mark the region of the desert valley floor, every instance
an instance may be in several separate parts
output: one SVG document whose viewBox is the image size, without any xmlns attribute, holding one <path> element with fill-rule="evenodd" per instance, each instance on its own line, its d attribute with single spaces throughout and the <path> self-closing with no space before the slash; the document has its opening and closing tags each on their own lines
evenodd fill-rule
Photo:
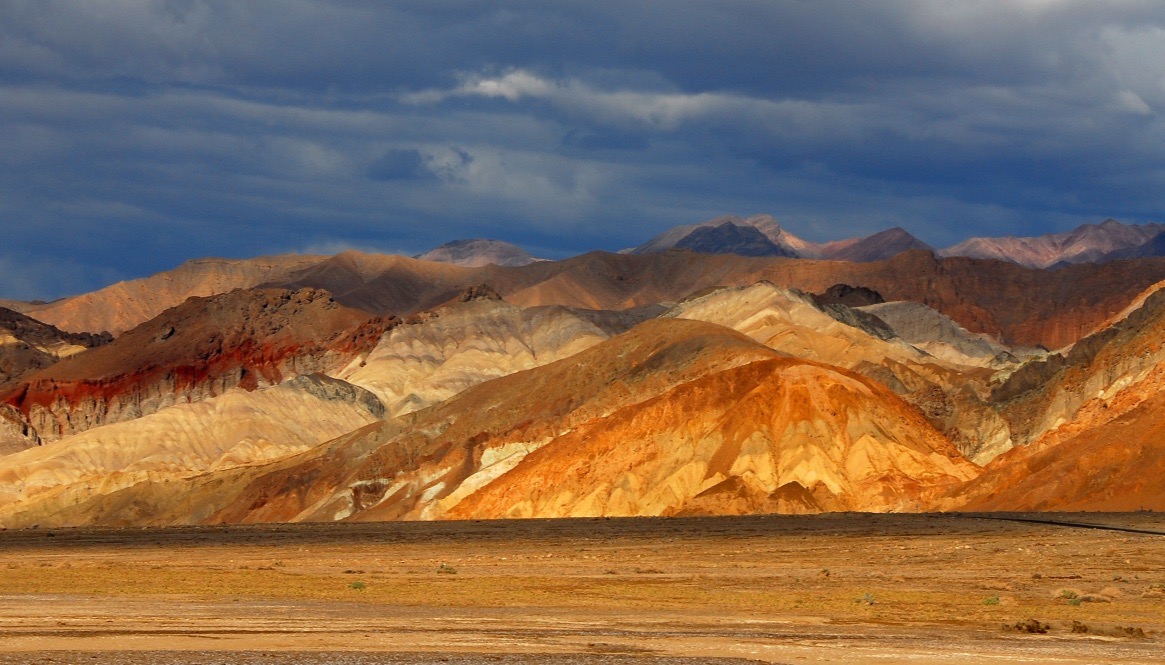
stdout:
<svg viewBox="0 0 1165 665">
<path fill-rule="evenodd" d="M 808 663 L 1159 663 L 1165 650 L 1165 516 L 1144 512 L 1120 514 L 989 515 L 891 515 L 841 514 L 712 518 L 535 520 L 148 528 L 35 529 L 0 532 L 0 663 L 458 663 L 643 664 L 731 662 Z M 1105 525 L 1116 530 L 1020 521 L 1016 518 Z M 1046 634 L 1015 629 L 1031 620 L 1047 627 Z"/>
</svg>

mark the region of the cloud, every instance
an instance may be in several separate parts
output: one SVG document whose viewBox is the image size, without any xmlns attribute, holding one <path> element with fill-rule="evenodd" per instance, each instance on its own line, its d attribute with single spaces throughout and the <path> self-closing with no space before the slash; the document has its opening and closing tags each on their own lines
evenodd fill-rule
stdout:
<svg viewBox="0 0 1165 665">
<path fill-rule="evenodd" d="M 394 148 L 388 150 L 368 167 L 368 176 L 373 179 L 386 181 L 422 179 L 434 175 L 426 166 L 424 157 L 417 149 L 406 149 Z"/>
<path fill-rule="evenodd" d="M 1111 216 L 1127 221 L 1163 221 L 1165 109 L 1165 5 L 1155 0 L 985 0 L 962 3 L 892 0 L 879 3 L 725 0 L 527 2 L 313 0 L 73 2 L 0 2 L 0 210 L 9 269 L 0 289 L 45 295 L 165 269 L 201 254 L 240 256 L 328 242 L 417 253 L 457 237 L 499 237 L 554 255 L 631 246 L 668 226 L 727 213 L 773 213 L 795 232 L 821 241 L 901 225 L 938 246 L 972 234 L 1048 232 Z M 29 283 L 23 265 L 76 265 L 67 281 L 31 268 Z"/>
<path fill-rule="evenodd" d="M 1141 97 L 1131 90 L 1121 90 L 1117 96 L 1117 100 L 1121 107 L 1130 112 L 1139 115 L 1152 115 L 1152 109 Z"/>
</svg>

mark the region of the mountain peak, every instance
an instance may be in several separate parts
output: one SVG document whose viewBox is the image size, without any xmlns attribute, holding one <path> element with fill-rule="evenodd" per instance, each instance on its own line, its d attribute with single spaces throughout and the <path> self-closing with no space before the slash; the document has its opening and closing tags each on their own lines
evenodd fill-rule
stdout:
<svg viewBox="0 0 1165 665">
<path fill-rule="evenodd" d="M 767 215 L 755 215 L 745 218 L 734 215 L 725 215 L 699 223 L 673 227 L 629 251 L 634 254 L 648 254 L 661 252 L 674 248 L 684 248 L 706 253 L 739 254 L 731 248 L 738 242 L 748 238 L 747 246 L 753 251 L 760 252 L 764 246 L 763 253 L 745 254 L 749 256 L 777 256 L 794 257 L 807 256 L 806 250 L 811 244 L 783 230 L 774 217 Z M 757 236 L 766 240 L 768 244 L 761 243 Z M 735 228 L 724 228 L 727 223 Z M 701 249 L 691 246 L 699 244 Z"/>
<path fill-rule="evenodd" d="M 491 264 L 512 267 L 527 265 L 541 260 L 531 255 L 520 247 L 511 243 L 492 239 L 477 238 L 452 240 L 414 258 L 421 260 L 449 263 L 465 267 L 479 267 Z"/>
<path fill-rule="evenodd" d="M 934 251 L 932 247 L 919 239 L 901 227 L 892 227 L 843 246 L 837 250 L 826 255 L 827 259 L 857 262 L 871 262 L 885 260 L 904 252 L 912 250 Z"/>
<path fill-rule="evenodd" d="M 725 221 L 717 226 L 701 226 L 682 238 L 675 244 L 675 248 L 714 254 L 734 254 L 742 256 L 797 256 L 793 252 L 776 244 L 758 229 L 752 226 L 736 224 L 732 221 Z"/>
</svg>

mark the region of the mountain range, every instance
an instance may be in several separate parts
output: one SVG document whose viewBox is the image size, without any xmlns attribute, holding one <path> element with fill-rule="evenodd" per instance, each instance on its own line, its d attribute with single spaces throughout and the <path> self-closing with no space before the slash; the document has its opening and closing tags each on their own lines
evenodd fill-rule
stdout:
<svg viewBox="0 0 1165 665">
<path fill-rule="evenodd" d="M 624 252 L 639 254 L 681 249 L 711 253 L 729 253 L 750 256 L 772 256 L 864 262 L 885 260 L 905 251 L 917 250 L 934 251 L 938 256 L 995 259 L 1035 268 L 1057 267 L 1071 264 L 1165 255 L 1165 238 L 1160 237 L 1165 228 L 1163 224 L 1126 225 L 1111 219 L 1098 224 L 1085 224 L 1071 231 L 1034 237 L 1018 237 L 972 238 L 947 248 L 937 250 L 898 226 L 866 237 L 818 243 L 801 240 L 782 227 L 770 215 L 747 217 L 726 216 L 697 224 L 675 227 L 636 247 Z"/>
<path fill-rule="evenodd" d="M 896 228 L 859 240 L 812 244 L 790 235 L 770 217 L 724 218 L 675 229 L 625 253 L 594 252 L 559 261 L 538 260 L 493 241 L 454 243 L 419 258 L 362 253 L 195 260 L 166 272 L 49 303 L 5 302 L 0 324 L 0 526 L 193 524 L 318 520 L 366 520 L 953 510 L 1165 510 L 1160 482 L 1165 404 L 1165 259 L 1154 255 L 1155 229 L 1105 222 L 1065 235 L 990 244 L 1011 258 L 947 256 Z"/>
</svg>

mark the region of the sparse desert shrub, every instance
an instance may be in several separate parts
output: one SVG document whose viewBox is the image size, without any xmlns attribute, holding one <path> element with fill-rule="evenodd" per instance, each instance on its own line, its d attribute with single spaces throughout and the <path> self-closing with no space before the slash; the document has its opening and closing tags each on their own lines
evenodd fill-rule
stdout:
<svg viewBox="0 0 1165 665">
<path fill-rule="evenodd" d="M 877 602 L 871 593 L 867 592 L 860 597 L 855 599 L 855 603 L 860 604 L 871 606 Z"/>
<path fill-rule="evenodd" d="M 439 574 L 456 574 L 457 572 L 455 568 L 448 564 L 443 562 L 437 567 L 436 572 Z"/>
<path fill-rule="evenodd" d="M 1146 635 L 1143 629 L 1138 627 L 1125 627 L 1117 626 L 1114 630 L 1118 636 L 1137 638 L 1145 638 Z"/>
<path fill-rule="evenodd" d="M 1000 604 L 1000 598 L 997 596 L 992 596 L 984 599 L 983 603 L 984 605 L 993 606 Z"/>
<path fill-rule="evenodd" d="M 1057 591 L 1056 596 L 1062 599 L 1071 600 L 1078 599 L 1081 594 L 1077 590 L 1064 588 Z"/>
<path fill-rule="evenodd" d="M 366 584 L 361 581 L 355 581 L 349 584 L 349 589 L 360 591 L 366 589 Z"/>
<path fill-rule="evenodd" d="M 1071 632 L 1075 634 L 1086 634 L 1090 632 L 1089 626 L 1077 620 L 1073 620 L 1071 626 Z"/>
<path fill-rule="evenodd" d="M 1034 634 L 1046 634 L 1050 629 L 1049 625 L 1033 618 L 1030 618 L 1011 625 L 1005 625 L 1004 630 L 1012 630 L 1023 633 Z"/>
</svg>

